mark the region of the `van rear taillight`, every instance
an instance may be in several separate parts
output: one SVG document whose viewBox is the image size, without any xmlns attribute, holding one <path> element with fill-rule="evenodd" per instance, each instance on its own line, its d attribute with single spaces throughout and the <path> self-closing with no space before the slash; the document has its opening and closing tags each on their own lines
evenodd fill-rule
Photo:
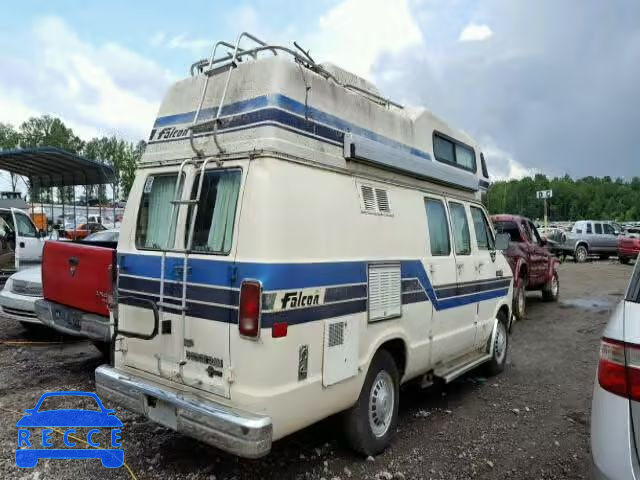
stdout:
<svg viewBox="0 0 640 480">
<path fill-rule="evenodd" d="M 640 346 L 609 339 L 603 338 L 601 342 L 599 363 L 598 368 L 598 381 L 601 387 L 610 392 L 633 400 L 640 401 Z"/>
<path fill-rule="evenodd" d="M 240 335 L 255 339 L 259 336 L 260 328 L 261 300 L 261 286 L 259 282 L 253 281 L 245 281 L 241 284 L 240 295 L 240 302 L 238 322 Z"/>
</svg>

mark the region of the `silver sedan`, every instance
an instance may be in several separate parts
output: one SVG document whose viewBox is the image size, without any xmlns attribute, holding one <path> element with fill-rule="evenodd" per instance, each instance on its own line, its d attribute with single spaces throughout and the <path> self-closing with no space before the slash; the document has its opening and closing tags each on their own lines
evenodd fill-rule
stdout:
<svg viewBox="0 0 640 480">
<path fill-rule="evenodd" d="M 601 341 L 598 372 L 593 394 L 591 424 L 591 444 L 593 467 L 593 479 L 640 479 L 640 462 L 638 454 L 640 443 L 640 262 L 636 262 L 636 267 L 629 287 L 624 300 L 616 308 L 605 330 Z"/>
</svg>

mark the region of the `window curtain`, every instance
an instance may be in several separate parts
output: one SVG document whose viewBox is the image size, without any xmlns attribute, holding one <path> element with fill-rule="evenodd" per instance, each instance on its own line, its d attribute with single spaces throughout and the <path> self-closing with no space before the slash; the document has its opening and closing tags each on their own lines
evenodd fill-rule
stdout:
<svg viewBox="0 0 640 480">
<path fill-rule="evenodd" d="M 240 183 L 240 174 L 237 172 L 223 174 L 220 178 L 217 187 L 217 192 L 212 219 L 207 241 L 207 246 L 209 251 L 223 252 L 228 252 L 231 246 L 233 231 L 233 227 Z"/>
<path fill-rule="evenodd" d="M 148 198 L 148 217 L 145 247 L 150 248 L 165 248 L 170 228 L 169 224 L 171 215 L 171 202 L 174 197 L 175 184 L 176 180 L 175 176 L 159 176 L 154 178 L 152 188 Z"/>
</svg>

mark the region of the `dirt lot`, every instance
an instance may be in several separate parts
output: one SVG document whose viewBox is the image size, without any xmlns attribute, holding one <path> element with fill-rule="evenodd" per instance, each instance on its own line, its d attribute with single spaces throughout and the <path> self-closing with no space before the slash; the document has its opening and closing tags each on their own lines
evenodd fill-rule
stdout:
<svg viewBox="0 0 640 480">
<path fill-rule="evenodd" d="M 560 266 L 561 300 L 558 304 L 543 303 L 538 292 L 528 296 L 529 315 L 526 320 L 515 325 L 512 333 L 508 368 L 497 378 L 485 379 L 475 372 L 449 385 L 445 391 L 408 389 L 402 393 L 398 431 L 392 448 L 370 462 L 356 457 L 344 446 L 338 418 L 329 419 L 275 444 L 271 456 L 255 461 L 242 460 L 215 450 L 119 409 L 116 414 L 124 422 L 123 439 L 126 461 L 138 478 L 223 479 L 267 478 L 292 479 L 377 478 L 414 479 L 538 479 L 587 478 L 589 469 L 589 414 L 599 335 L 608 317 L 608 312 L 623 294 L 632 268 L 611 262 L 596 262 L 580 265 L 569 263 Z M 125 469 L 105 470 L 98 461 L 42 460 L 34 470 L 19 470 L 13 462 L 17 438 L 15 423 L 20 416 L 7 410 L 21 411 L 32 407 L 43 392 L 58 390 L 93 390 L 93 371 L 102 360 L 91 344 L 63 339 L 60 345 L 0 346 L 0 478 L 67 479 L 132 478 Z M 0 319 L 0 339 L 50 341 L 56 337 L 28 334 L 16 323 Z"/>
</svg>

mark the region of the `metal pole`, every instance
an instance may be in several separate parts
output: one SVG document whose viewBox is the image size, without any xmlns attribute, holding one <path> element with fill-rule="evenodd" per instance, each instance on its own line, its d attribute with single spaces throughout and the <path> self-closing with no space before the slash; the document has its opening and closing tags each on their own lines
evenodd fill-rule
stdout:
<svg viewBox="0 0 640 480">
<path fill-rule="evenodd" d="M 548 223 L 547 204 L 547 198 L 545 195 L 544 202 L 544 219 L 545 229 L 548 228 Z"/>
<path fill-rule="evenodd" d="M 62 212 L 62 221 L 64 225 L 65 217 L 65 198 L 64 185 L 61 187 L 62 189 Z M 64 179 L 63 179 L 62 183 L 64 184 Z M 55 223 L 55 218 L 54 221 Z"/>
<path fill-rule="evenodd" d="M 76 194 L 75 196 L 76 190 L 75 191 L 76 186 L 74 183 L 73 188 L 73 208 L 74 228 L 74 232 L 76 229 Z"/>
<path fill-rule="evenodd" d="M 88 231 L 89 213 L 89 201 L 88 186 L 89 185 L 85 184 L 85 201 L 86 219 L 85 226 Z"/>
<path fill-rule="evenodd" d="M 112 206 L 113 204 L 113 227 L 115 230 L 116 226 L 116 188 L 115 183 L 111 183 L 112 188 L 113 200 Z"/>
<path fill-rule="evenodd" d="M 53 200 L 54 202 L 53 193 L 53 186 L 50 186 L 51 209 L 52 226 L 55 219 L 54 209 Z M 48 219 L 45 226 L 45 231 L 49 233 Z"/>
</svg>

